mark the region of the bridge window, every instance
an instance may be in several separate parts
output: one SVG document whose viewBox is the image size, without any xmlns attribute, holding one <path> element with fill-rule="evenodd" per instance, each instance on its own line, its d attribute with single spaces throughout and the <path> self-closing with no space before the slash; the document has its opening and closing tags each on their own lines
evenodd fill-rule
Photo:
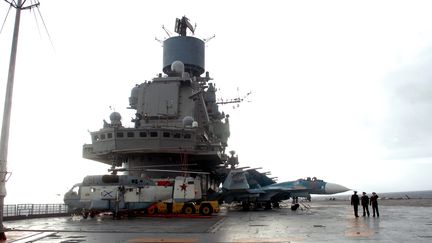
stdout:
<svg viewBox="0 0 432 243">
<path fill-rule="evenodd" d="M 101 140 L 102 140 L 106 139 L 106 135 L 105 134 L 101 134 L 100 136 Z"/>
<path fill-rule="evenodd" d="M 163 137 L 165 138 L 169 138 L 170 137 L 170 133 L 168 132 L 163 132 Z"/>
<path fill-rule="evenodd" d="M 124 133 L 122 132 L 117 132 L 116 134 L 117 138 L 123 138 L 124 137 Z"/>
<path fill-rule="evenodd" d="M 141 137 L 147 137 L 147 133 L 145 132 L 140 132 L 139 135 Z"/>
<path fill-rule="evenodd" d="M 99 136 L 98 135 L 94 135 L 93 138 L 94 141 L 99 141 Z"/>
<path fill-rule="evenodd" d="M 131 138 L 134 137 L 134 132 L 127 132 L 127 137 Z"/>
<path fill-rule="evenodd" d="M 174 133 L 173 137 L 176 138 L 181 138 L 181 134 L 179 133 Z"/>
<path fill-rule="evenodd" d="M 184 138 L 187 139 L 191 139 L 191 134 L 184 134 Z"/>
<path fill-rule="evenodd" d="M 156 132 L 150 132 L 150 137 L 158 137 L 158 133 Z"/>
<path fill-rule="evenodd" d="M 108 133 L 107 135 L 108 139 L 111 139 L 113 137 L 112 133 Z"/>
</svg>

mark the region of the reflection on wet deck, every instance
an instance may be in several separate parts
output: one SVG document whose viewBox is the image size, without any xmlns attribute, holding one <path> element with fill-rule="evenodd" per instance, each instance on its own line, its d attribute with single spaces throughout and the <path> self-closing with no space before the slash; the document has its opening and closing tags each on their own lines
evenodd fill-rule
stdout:
<svg viewBox="0 0 432 243">
<path fill-rule="evenodd" d="M 10 242 L 26 242 L 24 237 L 41 236 L 36 242 L 323 242 L 377 241 L 384 242 L 429 242 L 432 238 L 432 207 L 409 207 L 396 205 L 388 206 L 381 206 L 381 218 L 365 217 L 354 218 L 350 205 L 318 202 L 311 203 L 312 208 L 308 210 L 299 210 L 295 212 L 287 208 L 276 209 L 268 211 L 264 210 L 245 212 L 229 209 L 225 209 L 217 216 L 209 218 L 186 219 L 182 218 L 139 218 L 119 220 L 114 220 L 109 217 L 99 217 L 95 219 L 83 219 L 79 217 L 68 217 L 45 219 L 35 219 L 12 221 L 5 222 L 5 226 L 12 229 L 7 234 Z"/>
</svg>

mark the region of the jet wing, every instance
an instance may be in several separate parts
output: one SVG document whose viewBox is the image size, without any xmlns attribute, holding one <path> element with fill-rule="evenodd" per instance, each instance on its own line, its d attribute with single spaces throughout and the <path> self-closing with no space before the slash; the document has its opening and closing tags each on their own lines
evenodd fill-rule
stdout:
<svg viewBox="0 0 432 243">
<path fill-rule="evenodd" d="M 288 199 L 292 197 L 306 197 L 310 195 L 310 193 L 311 189 L 298 181 L 293 181 L 289 182 L 285 182 L 269 185 L 261 189 L 266 191 L 266 194 L 262 194 L 261 198 L 259 199 L 266 200 L 271 200 L 269 199 L 278 200 L 284 200 Z"/>
<path fill-rule="evenodd" d="M 298 185 L 299 186 L 286 187 L 278 185 L 271 185 L 263 188 L 264 190 L 269 191 L 297 191 L 295 192 L 307 191 L 311 189 L 304 186 Z"/>
</svg>

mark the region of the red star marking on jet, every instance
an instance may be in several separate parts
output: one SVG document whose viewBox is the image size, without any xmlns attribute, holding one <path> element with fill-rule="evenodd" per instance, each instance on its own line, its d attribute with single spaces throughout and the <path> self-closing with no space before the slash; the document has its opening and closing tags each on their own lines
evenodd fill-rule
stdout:
<svg viewBox="0 0 432 243">
<path fill-rule="evenodd" d="M 186 191 L 187 185 L 183 183 L 180 187 L 181 187 L 181 191 Z"/>
</svg>

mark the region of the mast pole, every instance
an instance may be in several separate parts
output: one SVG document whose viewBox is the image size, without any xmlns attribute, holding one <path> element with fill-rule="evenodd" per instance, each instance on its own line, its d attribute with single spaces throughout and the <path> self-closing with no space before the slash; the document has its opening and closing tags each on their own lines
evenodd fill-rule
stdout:
<svg viewBox="0 0 432 243">
<path fill-rule="evenodd" d="M 17 0 L 15 8 L 16 8 L 16 12 L 15 21 L 12 44 L 11 51 L 7 85 L 4 105 L 3 120 L 1 133 L 0 148 L 0 231 L 0 240 L 6 240 L 6 236 L 4 230 L 3 221 L 3 217 L 4 199 L 6 195 L 6 182 L 8 173 L 7 170 L 7 160 L 8 144 L 9 136 L 10 120 L 12 101 L 13 86 L 14 80 L 16 57 L 18 40 L 19 28 L 22 5 L 22 0 Z"/>
</svg>

